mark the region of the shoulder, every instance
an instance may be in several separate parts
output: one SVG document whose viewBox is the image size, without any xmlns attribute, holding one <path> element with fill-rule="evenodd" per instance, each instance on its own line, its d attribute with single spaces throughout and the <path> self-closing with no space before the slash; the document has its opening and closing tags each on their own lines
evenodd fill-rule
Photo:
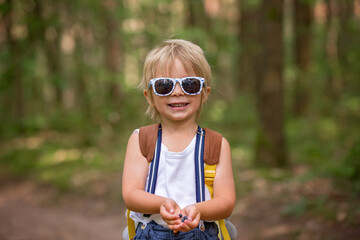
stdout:
<svg viewBox="0 0 360 240">
<path fill-rule="evenodd" d="M 232 161 L 231 152 L 231 148 L 229 143 L 226 138 L 222 137 L 221 146 L 221 150 L 220 150 L 218 166 L 230 166 L 231 168 Z"/>
<path fill-rule="evenodd" d="M 225 137 L 222 137 L 221 146 L 222 153 L 223 151 L 230 152 L 231 150 L 231 148 L 229 143 Z"/>
<path fill-rule="evenodd" d="M 158 128 L 159 124 L 154 124 L 150 125 L 142 126 L 134 130 L 130 136 L 130 139 L 133 140 L 138 140 L 142 138 L 147 138 L 155 134 L 157 135 Z"/>
<path fill-rule="evenodd" d="M 128 140 L 128 148 L 129 146 L 133 147 L 135 146 L 139 147 L 139 130 L 137 129 L 133 131 L 130 136 Z"/>
</svg>

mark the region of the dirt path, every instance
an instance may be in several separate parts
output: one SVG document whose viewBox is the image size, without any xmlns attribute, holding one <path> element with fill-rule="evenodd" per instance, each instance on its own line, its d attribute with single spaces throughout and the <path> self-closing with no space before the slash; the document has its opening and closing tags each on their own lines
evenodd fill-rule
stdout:
<svg viewBox="0 0 360 240">
<path fill-rule="evenodd" d="M 120 203 L 105 203 L 105 197 L 91 197 L 69 194 L 59 196 L 48 187 L 41 187 L 29 181 L 1 181 L 0 186 L 0 240 L 122 240 L 121 235 L 125 225 L 124 208 Z M 335 240 L 360 240 L 360 209 L 356 207 L 354 215 L 345 215 L 343 219 L 334 220 L 305 214 L 298 217 L 286 217 L 282 212 L 299 190 L 295 186 L 273 185 L 256 189 L 246 196 L 238 196 L 238 201 L 231 220 L 238 230 L 238 240 Z M 323 189 L 324 183 L 319 186 Z M 337 198 L 337 203 L 342 201 Z M 343 206 L 349 206 L 348 202 Z M 343 208 L 344 214 L 348 214 Z"/>
<path fill-rule="evenodd" d="M 0 240 L 98 240 L 102 239 L 111 240 L 120 240 L 123 228 L 125 224 L 123 214 L 124 210 L 120 208 L 111 210 L 104 208 L 104 203 L 98 200 L 83 198 L 76 196 L 67 196 L 67 200 L 57 199 L 55 193 L 47 188 L 37 186 L 30 182 L 19 182 L 15 183 L 10 183 L 0 186 Z"/>
</svg>

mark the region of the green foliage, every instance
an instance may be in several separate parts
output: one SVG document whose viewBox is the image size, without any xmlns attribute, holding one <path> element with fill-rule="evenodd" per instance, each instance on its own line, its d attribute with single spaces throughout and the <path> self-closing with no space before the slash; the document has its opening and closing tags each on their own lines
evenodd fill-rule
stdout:
<svg viewBox="0 0 360 240">
<path fill-rule="evenodd" d="M 301 215 L 305 213 L 306 209 L 307 209 L 308 203 L 306 200 L 307 199 L 302 199 L 297 202 L 290 204 L 283 209 L 282 213 L 285 215 L 301 216 Z"/>
<path fill-rule="evenodd" d="M 277 168 L 259 168 L 257 169 L 259 177 L 261 177 L 269 181 L 278 182 L 284 182 L 291 178 L 292 176 L 290 172 L 285 169 Z"/>
<path fill-rule="evenodd" d="M 233 144 L 236 146 L 240 144 L 243 145 L 252 145 L 255 135 L 256 129 L 256 117 L 254 109 L 253 100 L 249 96 L 244 94 L 243 96 L 240 96 L 230 102 L 226 102 L 220 98 L 218 99 L 211 99 L 209 104 L 205 107 L 201 121 L 220 132 Z"/>
<path fill-rule="evenodd" d="M 309 211 L 314 212 L 320 212 L 328 214 L 332 213 L 331 215 L 335 216 L 332 210 L 327 208 L 326 207 L 327 200 L 326 197 L 320 197 L 313 199 L 311 199 L 303 197 L 297 201 L 289 204 L 283 208 L 282 213 L 283 215 L 288 216 L 299 217 Z"/>
<path fill-rule="evenodd" d="M 358 138 L 354 143 L 353 142 L 344 157 L 342 161 L 336 166 L 332 169 L 332 173 L 336 176 L 342 178 L 348 179 L 354 182 L 356 188 L 359 192 L 360 189 L 358 188 L 360 183 L 360 138 Z"/>
<path fill-rule="evenodd" d="M 125 145 L 125 140 L 113 142 L 108 137 L 100 136 L 96 137 L 90 145 L 87 142 L 90 136 L 72 133 L 68 134 L 56 132 L 43 132 L 45 133 L 33 135 L 30 137 L 25 137 L 8 140 L 8 142 L 2 149 L 0 153 L 0 165 L 10 173 L 17 176 L 26 176 L 40 182 L 50 183 L 62 190 L 77 189 L 83 187 L 93 181 L 102 179 L 106 174 L 121 171 L 124 148 L 116 148 L 117 144 L 121 145 Z M 105 144 L 96 141 L 105 141 L 110 142 Z"/>
<path fill-rule="evenodd" d="M 245 0 L 243 1 L 242 2 L 242 8 L 243 6 L 246 10 L 250 11 L 257 8 L 258 7 L 259 7 L 262 2 L 262 0 Z"/>
</svg>

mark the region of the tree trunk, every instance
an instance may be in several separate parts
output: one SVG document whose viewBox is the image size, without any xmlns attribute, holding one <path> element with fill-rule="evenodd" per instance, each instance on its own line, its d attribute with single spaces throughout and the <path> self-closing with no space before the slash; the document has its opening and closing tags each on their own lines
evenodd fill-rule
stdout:
<svg viewBox="0 0 360 240">
<path fill-rule="evenodd" d="M 54 6 L 52 6 L 51 13 L 51 21 L 44 16 L 44 9 L 47 3 L 42 0 L 34 0 L 34 13 L 36 21 L 37 27 L 36 31 L 33 32 L 33 35 L 39 39 L 39 43 L 45 52 L 49 80 L 51 80 L 52 84 L 55 94 L 55 101 L 58 106 L 61 106 L 63 99 L 63 87 L 65 79 L 62 77 L 61 58 L 60 46 L 61 28 L 59 22 L 59 11 L 60 5 L 58 2 L 54 2 Z M 54 32 L 52 37 L 45 38 L 46 30 L 51 27 Z"/>
<path fill-rule="evenodd" d="M 312 7 L 311 3 L 300 0 L 295 0 L 295 25 L 295 62 L 297 69 L 297 75 L 295 80 L 294 99 L 293 111 L 296 116 L 304 115 L 307 110 L 309 102 L 309 73 L 310 57 L 311 49 L 310 45 L 311 35 L 311 25 L 313 17 L 312 14 Z"/>
<path fill-rule="evenodd" d="M 92 106 L 91 101 L 90 94 L 88 89 L 89 87 L 86 80 L 87 79 L 87 75 L 85 70 L 84 69 L 86 65 L 84 60 L 86 57 L 84 49 L 80 38 L 76 38 L 76 48 L 74 53 L 75 71 L 75 76 L 76 84 L 74 89 L 76 98 L 76 100 L 78 103 L 84 116 L 90 118 L 92 117 Z"/>
<path fill-rule="evenodd" d="M 204 29 L 208 32 L 210 32 L 211 27 L 211 22 L 209 17 L 205 11 L 205 9 L 203 1 L 195 0 L 186 0 L 186 10 L 185 27 L 200 27 Z"/>
<path fill-rule="evenodd" d="M 7 95 L 7 99 L 6 101 L 10 107 L 10 112 L 15 121 L 21 121 L 25 114 L 24 111 L 24 95 L 23 91 L 22 70 L 22 60 L 21 58 L 23 54 L 19 40 L 15 38 L 12 34 L 13 24 L 14 26 L 13 17 L 13 11 L 14 4 L 12 0 L 8 0 L 4 3 L 7 5 L 6 10 L 3 16 L 5 28 L 6 36 L 6 41 L 8 45 L 9 49 L 9 57 L 8 66 L 6 70 L 6 74 L 11 94 Z"/>
<path fill-rule="evenodd" d="M 333 101 L 337 101 L 347 84 L 351 81 L 349 77 L 352 71 L 357 68 L 351 60 L 349 62 L 350 57 L 353 53 L 354 49 L 356 49 L 359 43 L 359 30 L 353 27 L 354 25 L 354 0 L 346 0 L 342 1 L 332 0 L 326 0 L 328 14 L 327 31 L 327 48 L 328 64 L 330 69 L 329 84 L 329 89 L 330 95 Z M 355 82 L 358 77 L 356 76 Z"/>
<path fill-rule="evenodd" d="M 339 69 L 338 48 L 337 41 L 338 43 L 338 34 L 339 30 L 338 17 L 338 4 L 337 0 L 326 0 L 327 11 L 328 15 L 326 26 L 327 33 L 326 38 L 326 48 L 327 64 L 329 68 L 329 75 L 328 79 L 329 85 L 328 83 L 327 89 L 330 97 L 334 102 L 339 97 L 342 87 L 342 83 L 343 81 L 340 74 L 338 70 Z"/>
<path fill-rule="evenodd" d="M 238 61 L 239 65 L 238 72 L 238 82 L 237 86 L 240 91 L 252 91 L 255 86 L 255 77 L 256 69 L 257 65 L 255 64 L 256 58 L 259 54 L 260 48 L 259 42 L 255 41 L 259 39 L 260 30 L 258 29 L 259 25 L 259 10 L 260 4 L 255 5 L 250 3 L 253 1 L 246 0 L 242 0 L 239 5 L 240 9 L 239 28 L 238 43 L 239 41 L 240 51 Z"/>
<path fill-rule="evenodd" d="M 256 164 L 261 165 L 275 167 L 282 167 L 287 164 L 286 151 L 284 132 L 284 120 L 283 85 L 283 46 L 282 42 L 283 38 L 282 32 L 283 1 L 277 0 L 263 0 L 257 15 L 257 28 L 258 32 L 256 41 L 259 45 L 259 54 L 256 55 L 256 61 L 252 64 L 256 64 L 257 69 L 255 76 L 257 108 L 259 116 L 259 124 L 258 137 L 256 141 Z"/>
<path fill-rule="evenodd" d="M 116 11 L 118 11 L 118 7 L 121 2 L 113 0 L 108 0 L 104 2 L 104 16 L 106 33 L 105 40 L 105 62 L 106 68 L 109 74 L 109 83 L 110 102 L 119 103 L 123 95 L 123 93 L 120 86 L 118 77 L 119 73 L 123 72 L 124 66 L 124 57 L 122 45 L 122 40 L 120 36 L 121 33 L 120 28 L 121 24 L 121 20 L 115 17 Z"/>
<path fill-rule="evenodd" d="M 339 18 L 340 26 L 338 34 L 338 40 L 337 44 L 338 50 L 338 57 L 340 66 L 341 76 L 342 82 L 339 83 L 337 87 L 339 92 L 342 92 L 351 81 L 351 73 L 359 66 L 354 66 L 354 59 L 359 57 L 352 54 L 358 47 L 360 43 L 358 35 L 360 29 L 354 27 L 355 23 L 354 18 L 354 0 L 344 0 L 338 2 L 339 12 Z M 358 81 L 358 76 L 352 80 Z M 355 64 L 360 63 L 357 59 Z"/>
</svg>

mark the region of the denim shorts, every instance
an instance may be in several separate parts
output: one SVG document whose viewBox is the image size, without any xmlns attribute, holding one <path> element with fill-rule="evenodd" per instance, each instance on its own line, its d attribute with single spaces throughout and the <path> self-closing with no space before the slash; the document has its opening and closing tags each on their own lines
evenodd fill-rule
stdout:
<svg viewBox="0 0 360 240">
<path fill-rule="evenodd" d="M 205 230 L 203 233 L 198 227 L 188 232 L 181 232 L 178 234 L 174 234 L 173 231 L 160 225 L 153 221 L 151 221 L 144 227 L 140 222 L 137 228 L 136 233 L 134 240 L 148 240 L 152 239 L 159 240 L 188 240 L 218 240 L 218 229 L 216 224 L 212 222 L 205 222 Z"/>
</svg>

